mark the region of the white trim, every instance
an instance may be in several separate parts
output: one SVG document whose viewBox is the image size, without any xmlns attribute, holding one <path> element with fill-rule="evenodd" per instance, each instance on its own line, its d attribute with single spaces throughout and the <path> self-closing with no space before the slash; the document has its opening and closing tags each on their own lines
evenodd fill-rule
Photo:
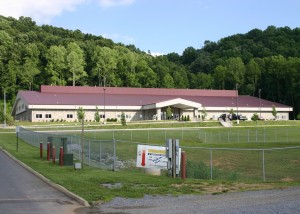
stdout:
<svg viewBox="0 0 300 214">
<path fill-rule="evenodd" d="M 143 106 L 144 111 L 145 110 L 157 108 L 161 108 L 169 106 L 178 106 L 178 108 L 185 109 L 190 109 L 194 108 L 198 109 L 202 107 L 203 106 L 199 103 L 198 103 L 191 101 L 180 98 L 175 98 L 177 99 L 173 99 L 165 101 L 152 104 L 146 105 Z"/>
</svg>

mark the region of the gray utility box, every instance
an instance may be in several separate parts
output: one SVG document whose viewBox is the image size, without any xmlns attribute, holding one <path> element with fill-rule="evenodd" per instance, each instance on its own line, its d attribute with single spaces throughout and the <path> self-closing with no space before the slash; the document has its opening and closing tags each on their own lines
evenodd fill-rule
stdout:
<svg viewBox="0 0 300 214">
<path fill-rule="evenodd" d="M 63 165 L 66 166 L 73 166 L 73 154 L 71 153 L 68 154 L 68 153 L 64 154 L 63 155 Z"/>
</svg>

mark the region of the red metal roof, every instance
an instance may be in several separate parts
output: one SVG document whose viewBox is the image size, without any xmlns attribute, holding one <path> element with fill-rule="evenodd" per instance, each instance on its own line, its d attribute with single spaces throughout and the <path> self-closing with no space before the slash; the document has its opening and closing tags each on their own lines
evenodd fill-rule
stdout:
<svg viewBox="0 0 300 214">
<path fill-rule="evenodd" d="M 105 89 L 105 94 L 124 95 L 165 95 L 188 96 L 211 96 L 236 97 L 236 90 L 213 90 L 191 89 L 180 89 L 158 88 L 141 88 L 119 87 L 101 87 L 79 86 L 51 86 L 41 85 L 41 93 L 51 93 L 62 94 L 60 93 L 69 94 L 103 94 Z"/>
<path fill-rule="evenodd" d="M 110 106 L 139 106 L 151 104 L 173 99 L 180 98 L 202 104 L 203 107 L 230 107 L 235 108 L 238 101 L 238 107 L 260 107 L 260 101 L 258 98 L 250 96 L 239 96 L 237 101 L 235 91 L 223 91 L 217 94 L 218 90 L 205 90 L 183 89 L 161 89 L 127 88 L 117 88 L 107 87 L 105 93 L 105 105 Z M 41 92 L 33 91 L 20 91 L 19 95 L 30 105 L 93 105 L 97 106 L 104 105 L 104 93 L 103 88 L 95 87 L 83 87 L 61 86 L 42 86 Z M 290 107 L 285 105 L 261 99 L 261 107 L 271 107 L 274 105 L 277 107 Z M 213 93 L 213 96 L 209 96 L 207 92 Z M 223 96 L 224 93 L 228 96 Z M 233 96 L 229 96 L 230 93 Z"/>
</svg>

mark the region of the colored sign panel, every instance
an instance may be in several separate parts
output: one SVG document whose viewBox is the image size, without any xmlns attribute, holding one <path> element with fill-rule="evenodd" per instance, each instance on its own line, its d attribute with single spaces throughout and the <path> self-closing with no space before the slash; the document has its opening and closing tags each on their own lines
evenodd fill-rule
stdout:
<svg viewBox="0 0 300 214">
<path fill-rule="evenodd" d="M 165 155 L 166 151 L 166 147 L 159 146 L 139 145 L 138 144 L 137 155 L 137 159 L 136 166 L 138 167 L 153 168 L 157 168 L 166 169 L 167 167 L 167 163 L 168 161 Z"/>
<path fill-rule="evenodd" d="M 167 166 L 168 160 L 166 157 L 166 147 L 160 146 L 139 145 L 138 145 L 137 152 L 137 158 L 136 165 L 137 167 L 152 168 L 167 169 Z M 181 148 L 179 148 L 179 160 L 180 160 L 181 152 Z M 180 166 L 180 161 L 179 163 Z"/>
</svg>

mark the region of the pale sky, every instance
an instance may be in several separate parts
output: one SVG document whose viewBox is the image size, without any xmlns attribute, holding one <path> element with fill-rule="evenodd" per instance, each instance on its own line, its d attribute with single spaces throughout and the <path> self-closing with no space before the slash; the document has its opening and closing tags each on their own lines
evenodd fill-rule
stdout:
<svg viewBox="0 0 300 214">
<path fill-rule="evenodd" d="M 197 49 L 201 48 L 205 40 L 217 41 L 224 37 L 239 33 L 246 33 L 255 28 L 265 30 L 268 26 L 273 25 L 277 27 L 283 27 L 287 26 L 293 29 L 300 26 L 300 0 L 0 0 L 0 15 L 18 18 L 21 16 L 27 16 L 32 18 L 38 25 L 47 24 L 71 30 L 79 29 L 84 33 L 90 33 L 96 35 L 100 35 L 111 39 L 115 42 L 120 42 L 127 45 L 132 44 L 143 51 L 149 50 L 153 53 L 160 53 L 165 54 L 173 52 L 181 54 L 185 48 L 191 46 Z"/>
</svg>

